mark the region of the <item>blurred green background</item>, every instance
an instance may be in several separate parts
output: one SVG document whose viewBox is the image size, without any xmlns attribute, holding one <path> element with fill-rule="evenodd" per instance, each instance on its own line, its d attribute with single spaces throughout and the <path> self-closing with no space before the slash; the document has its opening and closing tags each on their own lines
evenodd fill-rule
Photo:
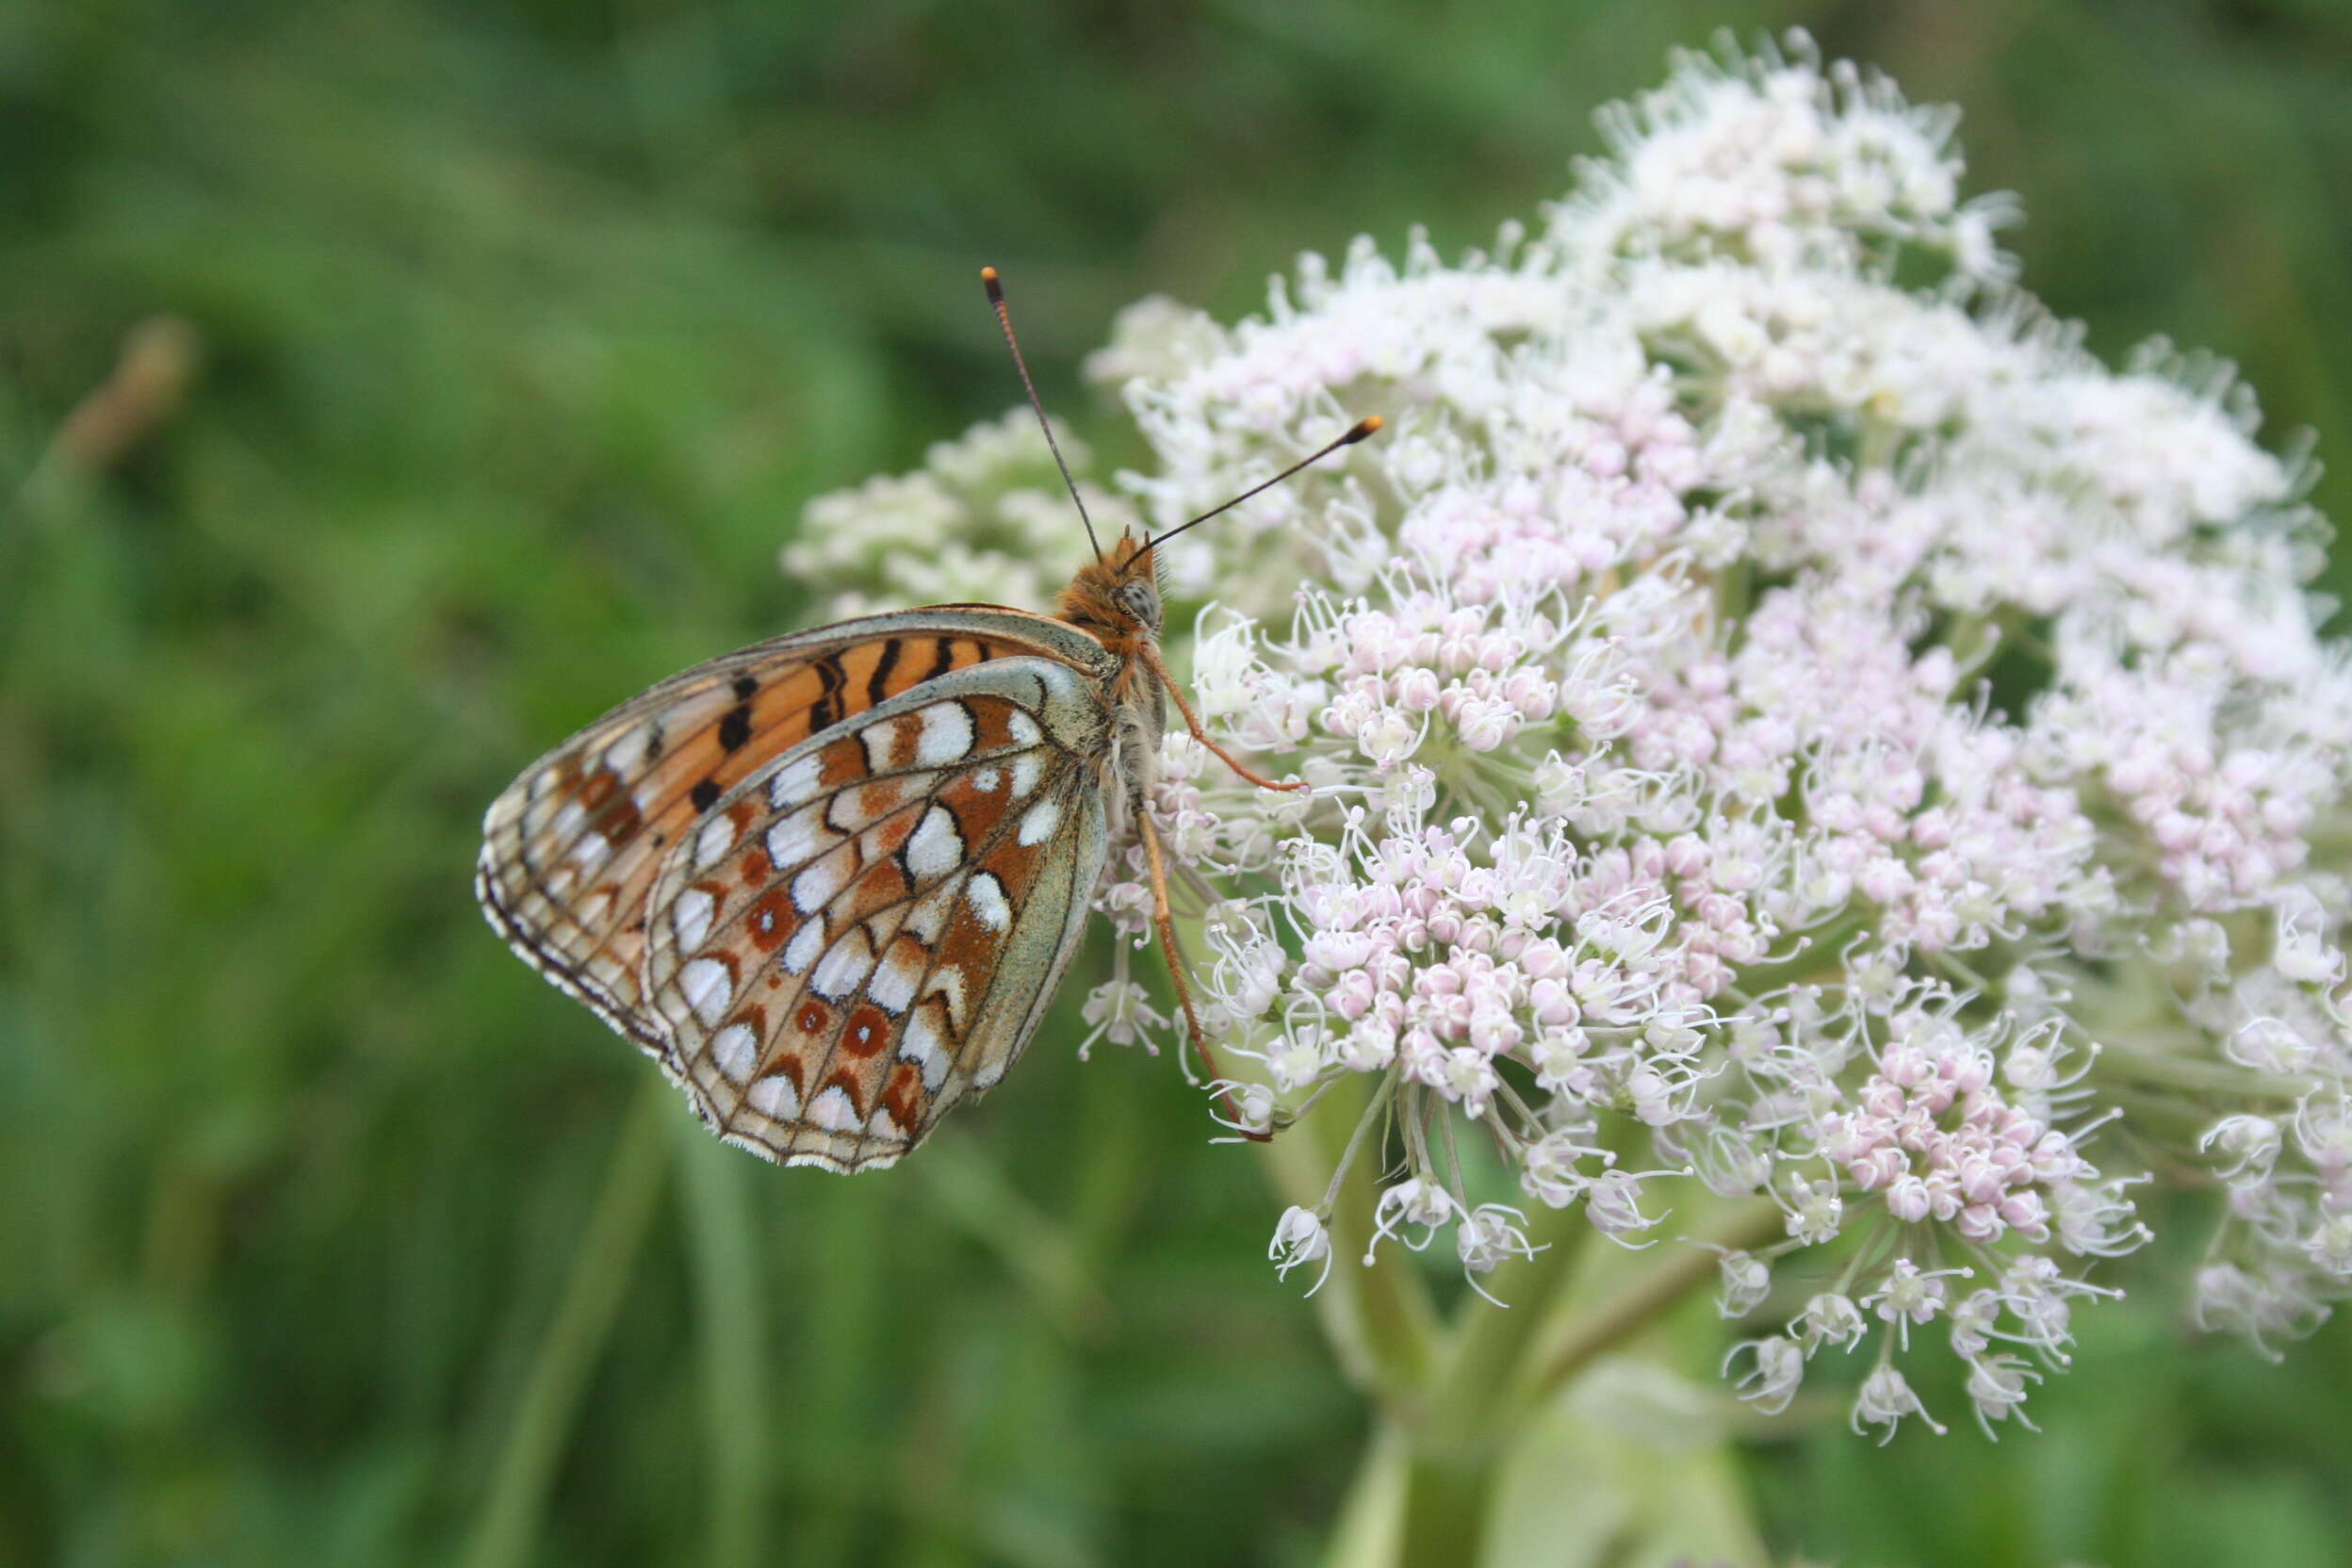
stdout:
<svg viewBox="0 0 2352 1568">
<path fill-rule="evenodd" d="M 1426 223 L 1449 253 L 1563 191 L 1597 104 L 1654 85 L 1671 44 L 1791 23 L 1964 112 L 1971 187 L 2022 193 L 2024 281 L 2112 355 L 2157 330 L 2242 361 L 2278 433 L 2311 426 L 2341 462 L 2315 498 L 2352 514 L 2352 14 L 2332 0 L 1935 5 L 1099 3 L 1020 8 L 907 0 L 837 8 L 712 0 L 0 5 L 0 1564 L 1311 1562 L 1358 1456 L 1364 1413 L 1263 1250 L 1277 1210 L 1248 1154 L 1204 1145 L 1202 1107 L 1167 1062 L 1110 1051 L 1080 1069 L 1050 1028 L 1019 1078 L 898 1172 L 852 1180 L 771 1168 L 711 1143 L 637 1054 L 512 959 L 477 919 L 466 887 L 480 808 L 524 761 L 615 699 L 692 661 L 801 622 L 825 588 L 782 580 L 774 555 L 811 495 L 899 468 L 1018 396 L 972 271 L 1003 267 L 1050 401 L 1117 461 L 1139 454 L 1076 377 L 1118 305 L 1153 290 L 1240 314 L 1298 252 Z M 1865 1446 L 1837 1421 L 1747 1450 L 1756 1506 L 1784 1550 L 1848 1563 L 2313 1563 L 2352 1558 L 2352 1340 L 2337 1323 L 2278 1366 L 2178 1329 L 2195 1204 L 2159 1198 L 2179 1239 L 2131 1269 L 2132 1301 L 2087 1315 L 2080 1369 L 2035 1397 L 2043 1433 Z"/>
</svg>

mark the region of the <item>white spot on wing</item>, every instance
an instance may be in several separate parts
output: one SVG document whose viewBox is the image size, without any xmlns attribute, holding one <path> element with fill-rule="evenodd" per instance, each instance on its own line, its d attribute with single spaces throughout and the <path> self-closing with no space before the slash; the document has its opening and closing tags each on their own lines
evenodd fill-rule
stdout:
<svg viewBox="0 0 2352 1568">
<path fill-rule="evenodd" d="M 895 718 L 869 724 L 860 733 L 870 769 L 878 773 L 890 769 L 904 720 Z"/>
<path fill-rule="evenodd" d="M 648 722 L 636 725 L 611 745 L 603 755 L 603 764 L 608 770 L 625 778 L 638 772 L 644 766 L 653 726 Z"/>
<path fill-rule="evenodd" d="M 809 988 L 828 1000 L 839 1002 L 858 987 L 874 966 L 874 955 L 871 943 L 862 926 L 853 926 L 827 950 L 809 978 Z"/>
<path fill-rule="evenodd" d="M 891 1014 L 903 1014 L 914 999 L 915 989 L 922 977 L 923 952 L 907 942 L 894 942 L 874 971 L 867 988 L 869 997 Z"/>
<path fill-rule="evenodd" d="M 608 840 L 600 833 L 591 832 L 581 836 L 571 850 L 570 858 L 583 868 L 593 868 L 609 855 L 612 847 Z"/>
<path fill-rule="evenodd" d="M 898 1057 L 918 1064 L 926 1092 L 935 1092 L 947 1074 L 951 1062 L 925 1013 L 919 1012 L 908 1019 L 901 1033 Z"/>
<path fill-rule="evenodd" d="M 990 930 L 1001 933 L 1008 928 L 1012 913 L 999 878 L 985 871 L 974 874 L 967 889 L 967 897 L 975 914 Z"/>
<path fill-rule="evenodd" d="M 739 830 L 735 823 L 726 815 L 716 815 L 708 821 L 698 834 L 695 850 L 696 870 L 707 869 L 732 848 L 739 836 Z"/>
<path fill-rule="evenodd" d="M 867 1122 L 866 1131 L 870 1135 L 892 1141 L 906 1141 L 907 1135 L 886 1107 L 878 1106 Z"/>
<path fill-rule="evenodd" d="M 1042 731 L 1029 714 L 1016 708 L 1010 713 L 1008 719 L 1008 729 L 1017 746 L 1035 746 L 1043 740 Z"/>
<path fill-rule="evenodd" d="M 821 784 L 821 760 L 813 751 L 778 769 L 769 785 L 769 796 L 772 808 L 780 810 L 803 805 L 814 797 Z"/>
<path fill-rule="evenodd" d="M 808 1106 L 806 1119 L 819 1128 L 834 1131 L 859 1131 L 859 1123 L 854 1104 L 843 1088 L 837 1085 L 824 1089 Z"/>
<path fill-rule="evenodd" d="M 812 859 L 838 841 L 822 827 L 816 808 L 801 810 L 772 825 L 766 834 L 766 847 L 770 861 L 780 870 L 788 871 Z"/>
<path fill-rule="evenodd" d="M 808 863 L 792 882 L 792 898 L 795 908 L 804 915 L 816 913 L 826 906 L 846 881 L 849 869 L 849 856 L 838 851 Z"/>
<path fill-rule="evenodd" d="M 711 1038 L 710 1047 L 713 1062 L 730 1082 L 742 1083 L 747 1080 L 758 1064 L 757 1037 L 749 1025 L 738 1022 L 718 1031 Z"/>
<path fill-rule="evenodd" d="M 993 792 L 998 787 L 1001 780 L 1001 772 L 997 767 L 988 766 L 973 772 L 970 776 L 971 785 L 976 792 L 984 793 Z"/>
<path fill-rule="evenodd" d="M 806 973 L 823 949 L 825 938 L 825 922 L 821 919 L 810 919 L 801 925 L 784 950 L 780 963 L 787 972 L 797 975 Z"/>
<path fill-rule="evenodd" d="M 1016 756 L 1011 762 L 1012 783 L 1011 794 L 1017 799 L 1026 795 L 1034 789 L 1043 770 L 1043 758 L 1039 753 L 1034 751 Z"/>
<path fill-rule="evenodd" d="M 748 1102 L 759 1111 L 778 1121 L 797 1120 L 801 1110 L 800 1097 L 788 1075 L 779 1072 L 763 1077 L 753 1084 L 747 1095 Z"/>
<path fill-rule="evenodd" d="M 917 716 L 921 725 L 916 749 L 918 762 L 927 767 L 939 768 L 962 759 L 973 745 L 974 730 L 971 715 L 959 702 L 945 701 L 923 709 Z"/>
<path fill-rule="evenodd" d="M 556 810 L 546 830 L 553 837 L 567 838 L 586 821 L 586 809 L 577 801 L 568 801 Z"/>
<path fill-rule="evenodd" d="M 936 877 L 953 870 L 962 859 L 964 846 L 953 817 L 945 808 L 935 805 L 927 810 L 904 848 L 905 862 L 910 875 L 920 878 Z"/>
<path fill-rule="evenodd" d="M 928 946 L 936 946 L 944 931 L 956 890 L 950 885 L 939 888 L 917 902 L 908 913 L 905 928 Z"/>
<path fill-rule="evenodd" d="M 991 1086 L 1002 1078 L 1008 1064 L 1004 1057 L 998 1056 L 983 1062 L 974 1071 L 971 1082 L 974 1090 L 984 1090 Z"/>
<path fill-rule="evenodd" d="M 706 1026 L 715 1026 L 723 1016 L 732 995 L 732 983 L 726 966 L 717 960 L 706 957 L 694 959 L 684 966 L 679 974 L 680 990 L 689 1006 Z"/>
<path fill-rule="evenodd" d="M 673 906 L 673 925 L 678 948 L 683 951 L 691 951 L 700 947 L 710 929 L 715 906 L 711 894 L 697 889 L 689 889 L 678 895 Z"/>
<path fill-rule="evenodd" d="M 1049 837 L 1058 825 L 1061 809 L 1060 801 L 1049 796 L 1037 802 L 1023 814 L 1018 832 L 1019 842 L 1024 846 L 1035 845 Z"/>
</svg>

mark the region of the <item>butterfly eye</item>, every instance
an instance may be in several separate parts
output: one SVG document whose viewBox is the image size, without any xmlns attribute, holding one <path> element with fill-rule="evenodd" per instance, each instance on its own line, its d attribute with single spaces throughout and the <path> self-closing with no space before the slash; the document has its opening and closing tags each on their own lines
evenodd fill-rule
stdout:
<svg viewBox="0 0 2352 1568">
<path fill-rule="evenodd" d="M 1161 610 L 1156 591 L 1147 582 L 1132 581 L 1119 585 L 1114 592 L 1114 599 L 1123 611 L 1149 629 L 1157 631 L 1160 626 Z"/>
</svg>

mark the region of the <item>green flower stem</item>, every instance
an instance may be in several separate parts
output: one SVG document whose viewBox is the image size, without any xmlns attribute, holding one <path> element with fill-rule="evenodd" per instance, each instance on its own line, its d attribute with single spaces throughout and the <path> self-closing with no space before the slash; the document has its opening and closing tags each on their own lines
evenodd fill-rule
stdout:
<svg viewBox="0 0 2352 1568">
<path fill-rule="evenodd" d="M 2153 1141 L 2158 1147 L 2150 1152 L 2150 1166 L 2194 1180 L 2192 1163 L 2177 1151 L 2194 1148 L 2201 1135 L 2214 1123 L 2215 1114 L 2210 1103 L 2166 1090 L 2150 1090 L 2142 1086 L 2116 1085 L 2101 1088 L 2107 1102 L 2125 1113 L 2121 1120 L 2140 1141 Z"/>
<path fill-rule="evenodd" d="M 1479 1282 L 1503 1308 L 1472 1293 L 1460 1303 L 1427 1383 L 1421 1409 L 1404 1431 L 1408 1450 L 1396 1563 L 1475 1563 L 1489 1515 L 1495 1476 L 1520 1433 L 1524 1407 L 1510 1380 L 1552 1302 L 1565 1295 L 1592 1233 L 1578 1212 L 1540 1209 L 1527 1225 L 1530 1242 L 1542 1249 L 1531 1257 L 1514 1257 Z"/>
<path fill-rule="evenodd" d="M 1574 1285 L 1583 1252 L 1595 1244 L 1581 1214 L 1570 1211 L 1541 1216 L 1554 1249 L 1495 1274 L 1495 1293 L 1526 1310 L 1498 1311 L 1482 1300 L 1467 1301 L 1428 1396 L 1428 1411 L 1410 1431 L 1411 1448 L 1395 1562 L 1405 1568 L 1424 1563 L 1477 1562 L 1492 1517 L 1497 1477 L 1536 1416 L 1594 1357 L 1641 1331 L 1716 1276 L 1718 1254 L 1693 1247 L 1677 1247 L 1603 1299 L 1580 1310 Z M 1778 1208 L 1766 1199 L 1735 1205 L 1710 1227 L 1710 1239 L 1728 1248 L 1754 1246 L 1777 1234 L 1784 1225 Z"/>
<path fill-rule="evenodd" d="M 1361 1462 L 1333 1526 L 1324 1560 L 1328 1568 L 1389 1568 L 1400 1560 L 1411 1478 L 1411 1441 L 1401 1426 L 1384 1414 L 1378 1414 Z"/>
<path fill-rule="evenodd" d="M 1542 1210 L 1529 1229 L 1536 1255 L 1511 1259 L 1482 1282 L 1511 1309 L 1469 1298 L 1445 1330 L 1408 1250 L 1392 1242 L 1363 1264 L 1373 1232 L 1375 1159 L 1359 1157 L 1343 1179 L 1327 1223 L 1333 1253 L 1330 1275 L 1315 1298 L 1326 1333 L 1348 1376 L 1375 1398 L 1380 1413 L 1327 1560 L 1335 1566 L 1474 1561 L 1495 1464 L 1506 1450 L 1486 1420 L 1488 1401 L 1571 1273 L 1586 1227 L 1575 1217 Z M 1351 1099 L 1293 1127 L 1263 1148 L 1275 1187 L 1284 1200 L 1313 1210 L 1321 1208 L 1341 1147 L 1369 1101 L 1368 1093 L 1345 1085 L 1331 1093 Z"/>
<path fill-rule="evenodd" d="M 542 1341 L 493 1468 L 488 1488 L 464 1559 L 466 1568 L 511 1568 L 531 1561 L 549 1484 L 579 1411 L 586 1384 L 612 1326 L 660 1196 L 667 1162 L 666 1119 L 676 1113 L 672 1091 L 659 1077 L 647 1073 L 616 1141 L 604 1184 L 585 1229 L 555 1315 Z"/>
<path fill-rule="evenodd" d="M 1371 1241 L 1376 1194 L 1372 1158 L 1359 1157 L 1346 1174 L 1328 1221 L 1331 1256 L 1330 1273 L 1315 1298 L 1324 1331 L 1348 1376 L 1391 1410 L 1417 1409 L 1437 1348 L 1441 1325 L 1426 1286 L 1396 1246 L 1381 1248 L 1368 1266 L 1362 1262 Z M 1319 1113 L 1260 1146 L 1277 1191 L 1286 1202 L 1320 1211 L 1341 1147 L 1370 1097 L 1348 1085 L 1340 1086 Z"/>
<path fill-rule="evenodd" d="M 1716 1278 L 1720 1255 L 1699 1247 L 1675 1246 L 1625 1285 L 1595 1305 L 1579 1309 L 1575 1303 L 1556 1316 L 1534 1344 L 1513 1385 L 1529 1403 L 1541 1403 L 1553 1396 L 1596 1357 L 1651 1325 L 1690 1293 Z M 1786 1224 L 1778 1206 L 1760 1197 L 1730 1204 L 1709 1229 L 1706 1239 L 1726 1249 L 1742 1250 L 1764 1244 L 1782 1233 Z"/>
<path fill-rule="evenodd" d="M 2094 1077 L 2108 1081 L 2122 1079 L 2234 1098 L 2295 1100 L 2311 1091 L 2311 1083 L 2293 1077 L 2263 1072 L 2227 1061 L 2145 1051 L 2115 1050 L 2101 1054 L 2092 1070 Z"/>
<path fill-rule="evenodd" d="M 1533 1257 L 1514 1259 L 1482 1282 L 1510 1307 L 1465 1299 L 1447 1333 L 1420 1347 L 1420 1376 L 1396 1364 L 1360 1379 L 1380 1401 L 1380 1411 L 1327 1560 L 1334 1568 L 1397 1568 L 1478 1562 L 1494 1506 L 1497 1480 L 1538 1413 L 1596 1357 L 1641 1332 L 1717 1276 L 1718 1253 L 1695 1247 L 1674 1247 L 1592 1302 L 1574 1288 L 1595 1243 L 1580 1213 L 1544 1211 L 1530 1227 L 1530 1240 L 1553 1244 Z M 1705 1231 L 1714 1245 L 1740 1250 L 1768 1243 L 1785 1228 L 1781 1211 L 1768 1199 L 1721 1205 Z M 1369 1331 L 1326 1315 L 1343 1360 L 1355 1368 Z M 1343 1255 L 1326 1290 L 1340 1284 L 1351 1260 Z M 1284 1190 L 1296 1201 L 1321 1196 L 1295 1184 Z M 1345 1194 L 1333 1234 L 1348 1212 Z"/>
<path fill-rule="evenodd" d="M 1430 1455 L 1415 1446 L 1412 1450 L 1404 1481 L 1403 1514 L 1392 1560 L 1398 1568 L 1437 1568 L 1479 1563 L 1495 1468 L 1491 1462 L 1475 1462 L 1462 1455 Z"/>
<path fill-rule="evenodd" d="M 1598 1298 L 1574 1288 L 1596 1241 L 1580 1212 L 1539 1210 L 1527 1226 L 1535 1255 L 1515 1257 L 1479 1282 L 1507 1307 L 1470 1296 L 1441 1332 L 1426 1290 L 1402 1248 L 1383 1247 L 1368 1268 L 1360 1263 L 1370 1234 L 1374 1195 L 1368 1162 L 1359 1161 L 1348 1172 L 1328 1221 L 1334 1254 L 1331 1276 L 1316 1298 L 1325 1329 L 1345 1369 L 1378 1403 L 1379 1413 L 1327 1559 L 1333 1568 L 1409 1568 L 1421 1563 L 1476 1563 L 1494 1505 L 1496 1479 L 1537 1413 L 1598 1355 L 1639 1333 L 1717 1276 L 1718 1253 L 1696 1247 L 1675 1246 Z M 1353 1124 L 1342 1106 L 1301 1124 L 1267 1144 L 1264 1153 L 1278 1190 L 1286 1200 L 1313 1210 L 1323 1204 L 1339 1131 Z M 1768 1199 L 1719 1205 L 1704 1231 L 1716 1245 L 1740 1250 L 1769 1242 L 1785 1227 L 1780 1209 Z"/>
<path fill-rule="evenodd" d="M 1511 1381 L 1537 1334 L 1567 1293 L 1593 1233 L 1579 1210 L 1539 1209 L 1527 1225 L 1530 1242 L 1544 1249 L 1531 1257 L 1513 1258 L 1479 1282 L 1504 1306 L 1499 1308 L 1473 1293 L 1461 1301 L 1429 1381 L 1425 1409 L 1415 1425 L 1415 1451 L 1427 1455 L 1451 1455 L 1486 1464 L 1495 1457 L 1520 1409 Z"/>
</svg>

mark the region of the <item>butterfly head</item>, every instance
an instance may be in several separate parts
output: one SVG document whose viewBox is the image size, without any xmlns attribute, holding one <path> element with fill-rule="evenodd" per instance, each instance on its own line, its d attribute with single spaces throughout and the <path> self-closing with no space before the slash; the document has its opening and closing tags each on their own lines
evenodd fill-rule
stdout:
<svg viewBox="0 0 2352 1568">
<path fill-rule="evenodd" d="M 1152 544 L 1128 534 L 1116 541 L 1103 559 L 1084 566 L 1059 598 L 1060 618 L 1089 631 L 1113 647 L 1139 636 L 1156 642 L 1164 627 L 1164 609 Z"/>
</svg>

